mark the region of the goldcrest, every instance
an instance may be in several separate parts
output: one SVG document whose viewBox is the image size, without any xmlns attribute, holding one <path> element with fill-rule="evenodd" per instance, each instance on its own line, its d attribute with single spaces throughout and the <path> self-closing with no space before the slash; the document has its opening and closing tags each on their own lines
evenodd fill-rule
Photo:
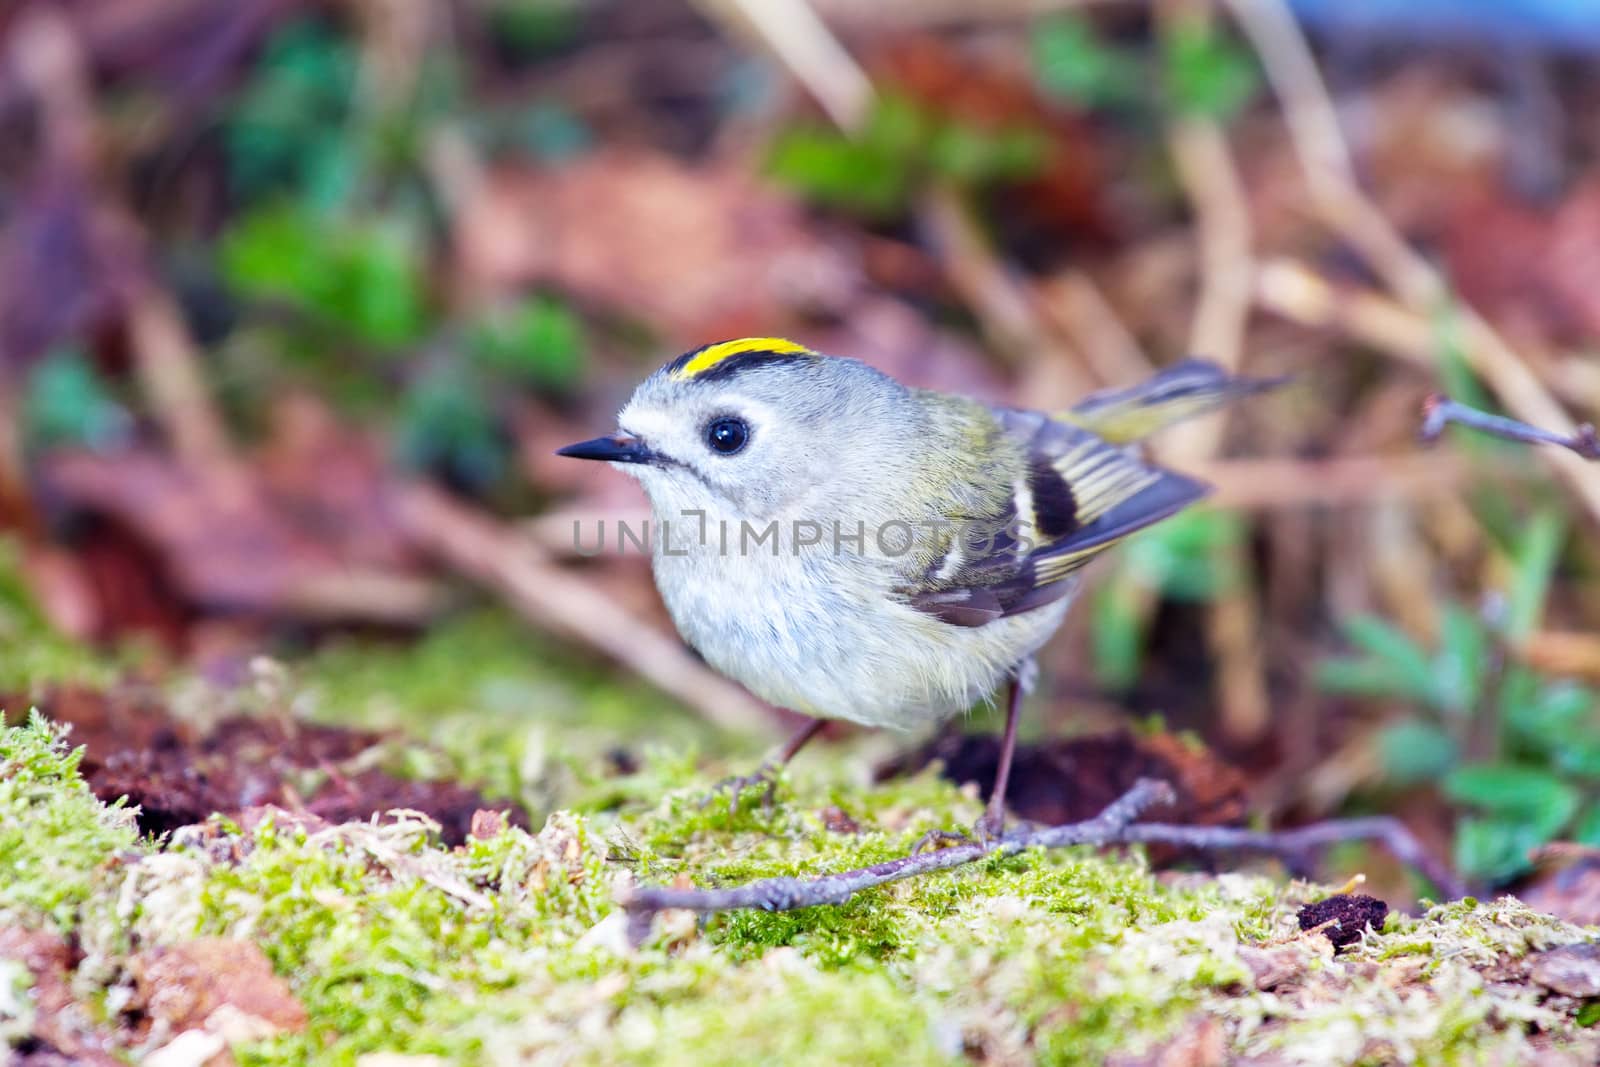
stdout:
<svg viewBox="0 0 1600 1067">
<path fill-rule="evenodd" d="M 987 829 L 997 831 L 1024 670 L 1064 618 L 1084 563 L 1128 535 L 1172 515 L 1208 492 L 1197 480 L 1147 463 L 1128 443 L 1183 417 L 1204 412 L 1273 383 L 1235 378 L 1209 362 L 1187 360 L 1128 390 L 1098 394 L 1060 415 L 997 405 L 905 385 L 857 360 L 825 355 L 780 338 L 743 338 L 690 350 L 643 381 L 619 414 L 617 432 L 559 450 L 562 455 L 608 462 L 638 478 L 651 504 L 650 548 L 655 582 L 682 637 L 712 666 L 767 701 L 816 719 L 779 754 L 786 762 L 826 719 L 905 729 L 943 721 L 1011 683 L 1007 736 Z"/>
</svg>

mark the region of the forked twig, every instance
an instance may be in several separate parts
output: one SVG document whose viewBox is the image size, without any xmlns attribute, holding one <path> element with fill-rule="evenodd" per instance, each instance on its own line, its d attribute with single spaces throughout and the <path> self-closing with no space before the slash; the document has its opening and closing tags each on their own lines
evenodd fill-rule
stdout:
<svg viewBox="0 0 1600 1067">
<path fill-rule="evenodd" d="M 1558 433 L 1542 429 L 1514 419 L 1485 412 L 1436 394 L 1428 397 L 1423 404 L 1423 422 L 1419 434 L 1424 441 L 1432 442 L 1442 434 L 1446 426 L 1452 423 L 1472 428 L 1491 435 L 1514 441 L 1557 445 L 1590 460 L 1600 459 L 1600 439 L 1593 424 L 1584 423 L 1570 433 Z"/>
<path fill-rule="evenodd" d="M 1197 848 L 1261 851 L 1297 858 L 1325 845 L 1350 840 L 1376 839 L 1450 895 L 1461 896 L 1465 889 L 1453 873 L 1433 859 L 1398 820 L 1386 817 L 1330 821 L 1276 834 L 1238 829 L 1133 823 L 1146 809 L 1175 799 L 1171 787 L 1164 782 L 1142 778 L 1126 793 L 1090 820 L 1050 827 L 1023 826 L 993 842 L 973 842 L 936 851 L 915 853 L 863 868 L 809 878 L 785 877 L 767 879 L 728 889 L 682 889 L 653 886 L 636 890 L 624 902 L 636 936 L 642 938 L 654 913 L 676 908 L 703 913 L 748 909 L 776 911 L 842 903 L 866 889 L 987 859 L 1014 855 L 1029 848 L 1162 842 Z"/>
<path fill-rule="evenodd" d="M 1127 792 L 1091 820 L 1053 827 L 1018 829 L 991 843 L 977 842 L 913 854 L 863 868 L 811 878 L 779 877 L 724 890 L 646 888 L 635 891 L 625 902 L 626 909 L 636 917 L 647 918 L 652 913 L 670 908 L 706 912 L 748 909 L 775 911 L 846 902 L 858 892 L 883 884 L 961 866 L 985 858 L 1010 856 L 1034 846 L 1053 848 L 1079 844 L 1101 845 L 1122 842 L 1129 825 L 1146 809 L 1160 803 L 1172 803 L 1175 794 L 1167 783 L 1142 778 Z"/>
<path fill-rule="evenodd" d="M 1455 873 L 1425 850 L 1404 823 L 1391 816 L 1367 817 L 1329 820 L 1286 831 L 1254 831 L 1241 828 L 1145 823 L 1127 827 L 1122 840 L 1129 843 L 1158 843 L 1208 850 L 1233 849 L 1269 853 L 1284 859 L 1292 867 L 1318 849 L 1334 844 L 1360 840 L 1377 841 L 1399 860 L 1425 877 L 1451 900 L 1466 895 L 1467 888 Z"/>
</svg>

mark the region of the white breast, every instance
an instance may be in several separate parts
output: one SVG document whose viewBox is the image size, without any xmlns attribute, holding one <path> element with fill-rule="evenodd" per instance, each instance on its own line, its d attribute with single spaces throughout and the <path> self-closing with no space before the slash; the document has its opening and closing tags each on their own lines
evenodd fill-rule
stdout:
<svg viewBox="0 0 1600 1067">
<path fill-rule="evenodd" d="M 826 543 L 795 550 L 791 531 L 781 530 L 776 556 L 769 545 L 741 544 L 738 523 L 729 525 L 725 539 L 712 519 L 703 546 L 696 531 L 673 529 L 670 549 L 659 536 L 654 539 L 653 565 L 658 587 L 681 634 L 714 667 L 773 704 L 822 718 L 843 719 L 867 725 L 910 728 L 960 713 L 990 694 L 1055 631 L 1066 611 L 1067 598 L 1031 612 L 972 629 L 948 625 L 895 600 L 889 591 L 894 575 L 886 562 Z"/>
</svg>

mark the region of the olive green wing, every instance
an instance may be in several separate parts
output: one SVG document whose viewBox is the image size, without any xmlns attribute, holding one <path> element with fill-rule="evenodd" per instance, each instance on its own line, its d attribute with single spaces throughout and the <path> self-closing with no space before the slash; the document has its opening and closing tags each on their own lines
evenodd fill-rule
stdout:
<svg viewBox="0 0 1600 1067">
<path fill-rule="evenodd" d="M 1205 495 L 1209 488 L 1194 479 L 1144 463 L 1138 456 L 1091 433 L 1040 412 L 997 408 L 993 413 L 1005 435 L 1020 446 L 1027 465 L 1004 517 L 993 523 L 962 529 L 941 556 L 902 590 L 910 604 L 952 625 L 975 627 L 1052 603 L 1072 591 L 1071 576 L 1094 556 L 1134 532 L 1170 516 Z"/>
<path fill-rule="evenodd" d="M 976 626 L 1052 603 L 1072 591 L 1070 577 L 1090 559 L 1130 534 L 1170 516 L 1204 496 L 1210 489 L 1194 479 L 1145 463 L 1127 444 L 1184 419 L 1215 411 L 1240 398 L 1280 386 L 1285 380 L 1236 377 L 1210 361 L 1188 358 L 1133 387 L 1096 393 L 1060 414 L 1005 408 L 991 410 L 1002 436 L 1020 448 L 1027 472 L 1000 510 L 1001 519 L 953 541 L 901 590 L 911 604 L 953 625 Z"/>
</svg>

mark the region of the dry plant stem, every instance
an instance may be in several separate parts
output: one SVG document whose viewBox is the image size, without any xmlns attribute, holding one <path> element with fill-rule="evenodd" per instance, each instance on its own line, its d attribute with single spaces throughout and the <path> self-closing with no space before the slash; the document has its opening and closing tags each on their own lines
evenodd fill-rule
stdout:
<svg viewBox="0 0 1600 1067">
<path fill-rule="evenodd" d="M 1111 385 L 1140 381 L 1155 374 L 1155 366 L 1093 278 L 1081 270 L 1070 270 L 1040 282 L 1034 287 L 1041 312 L 1070 341 L 1100 385 Z"/>
<path fill-rule="evenodd" d="M 875 94 L 869 78 L 806 0 L 701 0 L 700 6 L 711 15 L 726 22 L 733 15 L 749 26 L 815 99 L 837 125 L 848 131 L 860 130 L 870 112 Z"/>
<path fill-rule="evenodd" d="M 1227 827 L 1207 827 L 1152 823 L 1143 823 L 1126 827 L 1120 839 L 1124 843 L 1159 843 L 1206 850 L 1240 850 L 1271 853 L 1292 864 L 1305 861 L 1318 849 L 1335 844 L 1361 840 L 1376 841 L 1398 859 L 1424 876 L 1451 900 L 1466 895 L 1466 886 L 1449 868 L 1430 854 L 1401 821 L 1388 815 L 1358 818 L 1329 820 L 1288 831 L 1256 831 Z"/>
<path fill-rule="evenodd" d="M 1449 286 L 1434 266 L 1414 249 L 1358 186 L 1334 106 L 1299 27 L 1280 0 L 1226 0 L 1229 7 L 1261 57 L 1270 82 L 1278 95 L 1316 207 L 1327 225 L 1358 249 L 1394 292 L 1415 311 L 1428 318 L 1448 309 L 1461 329 L 1464 356 L 1515 417 L 1558 433 L 1571 434 L 1577 427 L 1518 353 L 1476 311 L 1451 299 Z M 1577 495 L 1594 518 L 1600 521 L 1600 471 L 1567 449 L 1543 453 L 1556 472 Z"/>
<path fill-rule="evenodd" d="M 1132 821 L 1152 805 L 1172 802 L 1172 788 L 1163 782 L 1142 780 L 1092 820 L 1054 827 L 1018 830 L 986 843 L 974 842 L 940 850 L 917 853 L 863 868 L 812 878 L 773 878 L 726 890 L 691 890 L 652 887 L 634 891 L 624 905 L 636 917 L 646 917 L 655 912 L 671 909 L 711 912 L 747 909 L 777 911 L 845 902 L 864 889 L 960 866 L 986 858 L 1010 856 L 1033 847 L 1055 848 L 1083 844 L 1102 845 L 1122 842 Z"/>
<path fill-rule="evenodd" d="M 244 473 L 237 463 L 227 430 L 205 383 L 200 356 L 172 296 L 151 282 L 142 282 L 130 298 L 128 328 L 140 383 L 161 423 L 176 454 L 189 468 L 209 474 L 243 492 Z"/>
<path fill-rule="evenodd" d="M 1420 433 L 1423 441 L 1436 441 L 1448 424 L 1462 425 L 1497 437 L 1520 442 L 1555 445 L 1569 450 L 1588 460 L 1600 459 L 1600 441 L 1593 424 L 1583 424 L 1570 433 L 1558 434 L 1512 419 L 1484 412 L 1436 394 L 1427 398 L 1423 407 L 1424 418 Z"/>
<path fill-rule="evenodd" d="M 949 283 L 978 318 L 987 342 L 1015 370 L 1037 362 L 1061 378 L 1052 384 L 1065 397 L 1082 396 L 1098 387 L 1094 376 L 1084 371 L 1084 361 L 1059 340 L 1034 304 L 1034 292 L 1021 283 L 996 253 L 973 209 L 961 192 L 947 183 L 935 183 L 921 203 L 918 216 L 938 252 Z"/>
<path fill-rule="evenodd" d="M 140 382 L 177 455 L 198 472 L 226 476 L 236 490 L 239 480 L 227 431 L 207 389 L 198 354 L 174 299 L 139 266 L 121 287 L 127 329 Z M 70 23 L 56 12 L 36 7 L 16 29 L 11 57 L 39 110 L 48 155 L 69 172 L 91 172 L 96 165 L 99 142 L 88 60 Z M 136 248 L 141 245 L 139 225 L 118 206 L 94 206 L 99 238 Z"/>
<path fill-rule="evenodd" d="M 1168 129 L 1168 145 L 1198 225 L 1202 285 L 1190 336 L 1190 350 L 1238 371 L 1253 294 L 1252 228 L 1245 191 L 1222 128 L 1213 119 L 1181 116 Z M 1260 737 L 1270 725 L 1270 714 L 1256 600 L 1248 583 L 1242 580 L 1216 597 L 1208 607 L 1207 640 L 1219 663 L 1214 686 L 1226 734 L 1236 742 L 1246 743 Z M 1225 417 L 1216 416 L 1176 428 L 1161 445 L 1160 454 L 1189 460 L 1214 455 L 1220 443 Z M 1186 0 L 1169 0 L 1157 9 L 1168 30 L 1181 21 L 1206 17 L 1209 8 L 1196 8 Z M 1221 546 L 1213 553 L 1215 567 L 1244 575 L 1249 569 L 1240 565 L 1239 548 Z"/>
<path fill-rule="evenodd" d="M 396 516 L 415 544 L 500 595 L 534 624 L 577 639 L 624 665 L 723 729 L 743 733 L 772 728 L 772 714 L 744 691 L 699 663 L 681 643 L 647 626 L 579 576 L 552 564 L 537 548 L 511 528 L 429 486 L 417 484 L 398 490 L 394 503 Z"/>
</svg>

